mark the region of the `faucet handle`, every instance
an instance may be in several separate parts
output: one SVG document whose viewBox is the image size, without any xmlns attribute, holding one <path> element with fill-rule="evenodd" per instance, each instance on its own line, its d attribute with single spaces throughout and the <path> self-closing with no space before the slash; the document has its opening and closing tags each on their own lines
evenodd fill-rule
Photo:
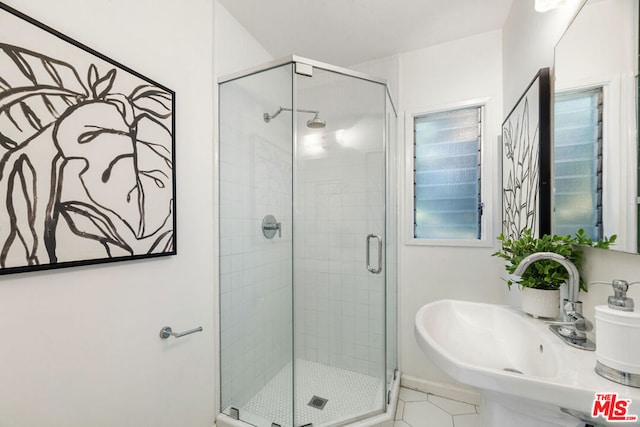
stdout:
<svg viewBox="0 0 640 427">
<path fill-rule="evenodd" d="M 585 318 L 580 314 L 576 313 L 568 313 L 567 315 L 569 319 L 568 321 L 548 321 L 544 323 L 551 325 L 557 325 L 562 327 L 559 330 L 560 333 L 565 336 L 569 336 L 570 334 L 583 333 L 588 332 L 593 330 L 593 325 L 590 321 Z"/>
<path fill-rule="evenodd" d="M 580 301 L 569 301 L 568 299 L 564 299 L 563 302 L 563 311 L 567 313 L 572 312 L 578 313 L 582 314 L 582 302 Z"/>
<path fill-rule="evenodd" d="M 567 312 L 567 316 L 569 320 L 569 324 L 573 325 L 577 331 L 588 332 L 593 330 L 593 325 L 590 321 L 585 318 L 580 314 L 575 312 Z"/>
<path fill-rule="evenodd" d="M 593 330 L 593 324 L 582 315 L 582 302 L 578 301 L 568 301 L 566 298 L 563 302 L 563 314 L 562 321 L 552 321 L 546 322 L 547 324 L 560 326 L 559 331 L 560 334 L 566 336 L 578 334 L 584 337 L 584 333 Z"/>
</svg>

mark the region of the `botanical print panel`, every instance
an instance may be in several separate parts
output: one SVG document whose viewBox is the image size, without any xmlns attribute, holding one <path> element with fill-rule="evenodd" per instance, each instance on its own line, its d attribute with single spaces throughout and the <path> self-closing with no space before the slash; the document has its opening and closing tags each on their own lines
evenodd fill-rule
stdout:
<svg viewBox="0 0 640 427">
<path fill-rule="evenodd" d="M 174 92 L 0 3 L 0 274 L 5 273 L 172 254 L 175 250 Z"/>
<path fill-rule="evenodd" d="M 503 209 L 502 232 L 507 239 L 518 239 L 525 229 L 530 229 L 534 236 L 549 234 L 551 230 L 551 195 L 552 191 L 551 168 L 551 89 L 549 68 L 542 68 L 536 75 L 503 123 L 502 136 Z"/>
</svg>

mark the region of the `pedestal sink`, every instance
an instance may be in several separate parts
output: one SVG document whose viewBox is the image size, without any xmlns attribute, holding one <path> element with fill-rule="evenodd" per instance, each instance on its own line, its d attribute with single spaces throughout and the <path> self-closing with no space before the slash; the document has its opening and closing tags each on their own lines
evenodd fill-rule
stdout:
<svg viewBox="0 0 640 427">
<path fill-rule="evenodd" d="M 573 348 L 563 342 L 550 331 L 544 321 L 532 318 L 516 308 L 498 305 L 451 300 L 439 300 L 423 306 L 417 313 L 415 319 L 415 337 L 424 354 L 441 369 L 459 382 L 478 388 L 482 395 L 482 414 L 485 427 L 516 425 L 520 427 L 539 426 L 575 427 L 584 425 L 584 421 L 594 425 L 614 425 L 601 416 L 591 417 L 595 393 L 618 393 L 618 399 L 631 399 L 627 413 L 640 416 L 640 389 L 625 386 L 606 380 L 595 373 L 595 353 Z"/>
</svg>

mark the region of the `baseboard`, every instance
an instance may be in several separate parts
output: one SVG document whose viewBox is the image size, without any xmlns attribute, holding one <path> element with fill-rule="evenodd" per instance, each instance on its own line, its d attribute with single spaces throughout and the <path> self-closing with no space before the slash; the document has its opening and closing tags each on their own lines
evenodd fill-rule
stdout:
<svg viewBox="0 0 640 427">
<path fill-rule="evenodd" d="M 427 380 L 407 375 L 402 375 L 401 380 L 401 386 L 407 388 L 425 393 L 429 393 L 444 397 L 449 399 L 456 400 L 476 405 L 480 405 L 480 400 L 481 400 L 479 391 L 473 388 L 455 384 L 443 383 Z"/>
</svg>

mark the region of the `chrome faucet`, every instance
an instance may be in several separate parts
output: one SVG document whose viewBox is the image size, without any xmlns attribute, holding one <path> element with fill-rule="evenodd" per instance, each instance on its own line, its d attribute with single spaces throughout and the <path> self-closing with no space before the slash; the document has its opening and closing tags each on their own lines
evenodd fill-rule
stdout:
<svg viewBox="0 0 640 427">
<path fill-rule="evenodd" d="M 573 263 L 561 255 L 551 252 L 537 252 L 525 257 L 515 269 L 514 274 L 521 277 L 522 275 L 530 265 L 537 261 L 546 259 L 553 260 L 557 262 L 567 269 L 569 276 L 567 281 L 568 289 L 568 303 L 574 303 L 578 302 L 579 281 L 579 272 Z M 573 306 L 567 307 L 563 304 L 561 313 L 562 313 L 562 321 L 569 321 L 566 314 L 567 310 L 581 313 L 581 308 L 577 310 Z"/>
<path fill-rule="evenodd" d="M 591 331 L 594 325 L 582 316 L 582 302 L 578 300 L 579 282 L 580 284 L 579 272 L 573 263 L 561 255 L 551 252 L 538 252 L 525 257 L 515 269 L 514 274 L 520 277 L 532 263 L 546 259 L 556 261 L 566 269 L 569 276 L 567 281 L 568 293 L 568 298 L 563 300 L 561 308 L 561 322 L 549 322 L 551 330 L 568 344 L 575 347 L 587 350 L 595 350 L 595 345 L 587 339 L 586 332 Z"/>
</svg>

